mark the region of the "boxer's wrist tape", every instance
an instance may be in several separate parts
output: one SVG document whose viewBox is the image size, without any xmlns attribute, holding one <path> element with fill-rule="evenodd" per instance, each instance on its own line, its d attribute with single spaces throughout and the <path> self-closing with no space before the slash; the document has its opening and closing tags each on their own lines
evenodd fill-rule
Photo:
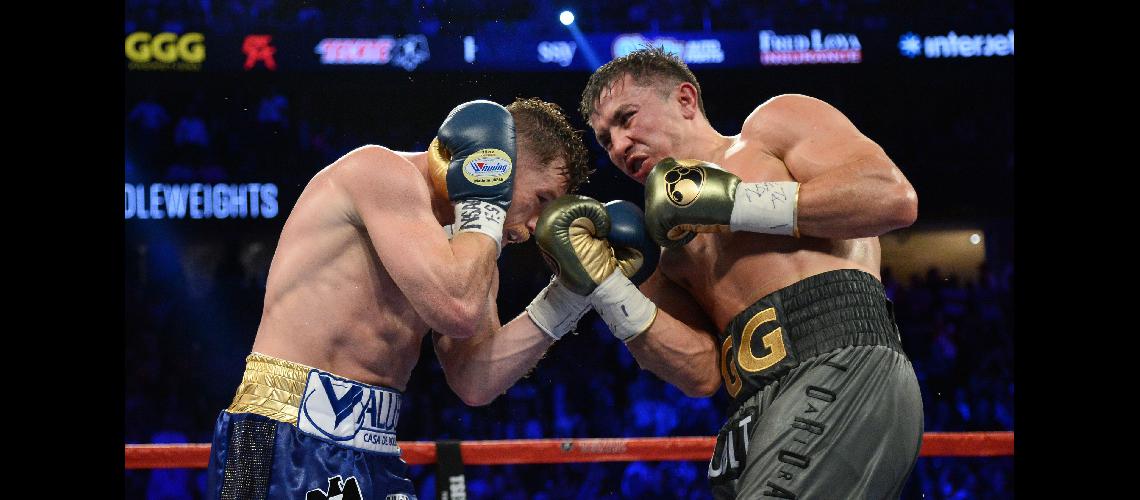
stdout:
<svg viewBox="0 0 1140 500">
<path fill-rule="evenodd" d="M 482 233 L 492 238 L 495 242 L 500 254 L 502 247 L 502 238 L 506 211 L 498 205 L 479 200 L 462 200 L 454 204 L 455 212 L 455 221 L 452 225 L 452 231 L 456 234 L 469 231 Z"/>
<path fill-rule="evenodd" d="M 590 306 L 590 299 L 572 292 L 565 288 L 556 278 L 552 278 L 551 282 L 538 294 L 526 308 L 528 315 L 538 328 L 557 341 L 563 336 L 574 329 L 580 319 L 588 310 Z"/>
<path fill-rule="evenodd" d="M 730 231 L 743 231 L 800 237 L 797 222 L 798 198 L 800 183 L 793 181 L 740 183 L 736 189 L 733 208 L 730 218 Z"/>
<path fill-rule="evenodd" d="M 592 292 L 588 299 L 616 337 L 626 343 L 647 330 L 653 322 L 657 313 L 657 306 L 640 292 L 638 288 L 618 268 Z"/>
</svg>

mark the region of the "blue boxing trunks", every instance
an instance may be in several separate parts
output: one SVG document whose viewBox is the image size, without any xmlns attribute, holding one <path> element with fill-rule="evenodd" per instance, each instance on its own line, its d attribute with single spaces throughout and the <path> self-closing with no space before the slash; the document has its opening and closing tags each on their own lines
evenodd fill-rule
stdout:
<svg viewBox="0 0 1140 500">
<path fill-rule="evenodd" d="M 252 352 L 246 359 L 246 368 L 232 404 L 220 413 L 215 427 L 208 469 L 209 490 L 213 499 L 382 500 L 416 500 L 414 487 L 406 475 L 407 465 L 401 458 L 395 435 L 402 395 L 391 389 L 363 384 L 310 367 Z"/>
</svg>

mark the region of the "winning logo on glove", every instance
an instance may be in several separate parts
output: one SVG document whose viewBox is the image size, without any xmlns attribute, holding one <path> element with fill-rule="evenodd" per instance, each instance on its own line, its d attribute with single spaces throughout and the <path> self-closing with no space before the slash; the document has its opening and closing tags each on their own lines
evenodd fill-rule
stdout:
<svg viewBox="0 0 1140 500">
<path fill-rule="evenodd" d="M 468 181 L 478 186 L 494 186 L 500 184 L 509 178 L 512 170 L 512 164 L 509 156 L 501 150 L 492 148 L 486 148 L 478 151 L 468 157 L 463 163 L 463 174 Z"/>
<path fill-rule="evenodd" d="M 692 163 L 686 164 L 684 160 L 679 160 L 663 177 L 667 196 L 671 203 L 678 207 L 686 207 L 698 199 L 705 181 L 706 174 L 702 167 L 693 168 Z"/>
</svg>

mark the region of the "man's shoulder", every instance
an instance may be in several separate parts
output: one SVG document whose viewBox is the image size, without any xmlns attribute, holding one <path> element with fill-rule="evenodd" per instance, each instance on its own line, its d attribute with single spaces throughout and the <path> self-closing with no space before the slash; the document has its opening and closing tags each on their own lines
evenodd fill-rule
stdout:
<svg viewBox="0 0 1140 500">
<path fill-rule="evenodd" d="M 384 206 L 395 207 L 427 194 L 428 185 L 422 173 L 410 154 L 397 152 L 385 147 L 376 145 L 365 145 L 350 151 L 327 167 L 320 175 L 327 175 L 328 182 L 339 187 L 354 204 L 362 200 L 366 200 L 365 205 L 375 208 Z"/>
<path fill-rule="evenodd" d="M 337 160 L 337 163 L 343 162 L 366 163 L 379 162 L 383 164 L 389 163 L 410 165 L 409 161 L 399 153 L 384 146 L 372 144 L 368 144 L 353 149 Z"/>
<path fill-rule="evenodd" d="M 297 204 L 317 205 L 326 213 L 335 214 L 338 221 L 346 220 L 355 225 L 362 225 L 364 220 L 384 214 L 417 212 L 419 206 L 430 207 L 429 186 L 413 161 L 398 152 L 382 146 L 367 145 L 356 148 L 340 157 L 315 175 L 305 189 L 310 195 L 301 197 Z"/>
<path fill-rule="evenodd" d="M 802 94 L 782 94 L 770 98 L 756 107 L 744 121 L 745 127 L 762 125 L 774 118 L 785 119 L 795 119 L 804 112 L 820 108 L 822 106 L 830 107 L 826 102 L 814 97 Z"/>
<path fill-rule="evenodd" d="M 382 179 L 386 182 L 400 183 L 400 179 L 419 177 L 414 175 L 418 171 L 416 166 L 406 153 L 401 153 L 380 145 L 365 145 L 357 148 L 347 153 L 330 165 L 329 169 L 335 176 L 353 178 L 359 181 L 365 178 L 373 178 Z"/>
<path fill-rule="evenodd" d="M 832 120 L 838 112 L 835 108 L 823 100 L 803 94 L 783 94 L 772 97 L 756 107 L 743 122 L 741 129 L 742 138 L 760 139 L 766 137 L 770 139 L 785 139 L 787 134 L 793 130 L 803 130 L 822 120 Z"/>
</svg>

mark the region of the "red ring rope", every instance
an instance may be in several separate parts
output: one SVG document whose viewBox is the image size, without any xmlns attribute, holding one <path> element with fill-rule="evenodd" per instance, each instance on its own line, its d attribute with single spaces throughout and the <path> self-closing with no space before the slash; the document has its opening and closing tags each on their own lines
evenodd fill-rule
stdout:
<svg viewBox="0 0 1140 500">
<path fill-rule="evenodd" d="M 467 465 L 532 464 L 629 461 L 707 461 L 711 456 L 715 443 L 714 437 L 667 437 L 663 438 L 611 438 L 466 441 L 460 444 L 463 463 Z M 929 432 L 924 435 L 920 456 L 985 457 L 1014 455 L 1014 432 Z M 125 444 L 125 469 L 184 468 L 204 468 L 208 466 L 210 444 Z M 436 460 L 435 442 L 399 442 L 403 458 L 410 465 L 433 464 Z"/>
</svg>

